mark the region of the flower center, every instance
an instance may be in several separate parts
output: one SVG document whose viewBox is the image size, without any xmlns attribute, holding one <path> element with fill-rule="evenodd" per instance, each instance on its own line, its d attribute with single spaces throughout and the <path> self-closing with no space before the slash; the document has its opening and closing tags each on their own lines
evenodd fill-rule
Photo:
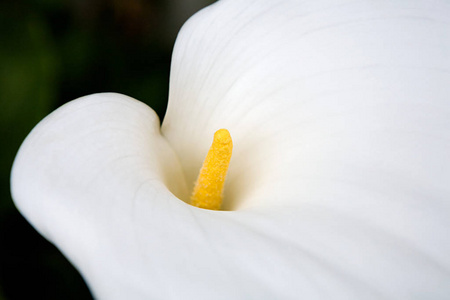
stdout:
<svg viewBox="0 0 450 300">
<path fill-rule="evenodd" d="M 196 182 L 191 198 L 191 205 L 202 208 L 214 210 L 219 210 L 222 203 L 224 184 L 230 161 L 233 147 L 232 140 L 229 131 L 226 129 L 220 129 L 215 132 L 213 142 L 205 159 Z"/>
</svg>

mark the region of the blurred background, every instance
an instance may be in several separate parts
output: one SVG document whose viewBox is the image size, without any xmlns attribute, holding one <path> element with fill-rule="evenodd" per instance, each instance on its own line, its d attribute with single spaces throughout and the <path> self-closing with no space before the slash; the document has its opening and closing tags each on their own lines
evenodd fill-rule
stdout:
<svg viewBox="0 0 450 300">
<path fill-rule="evenodd" d="M 80 275 L 56 248 L 39 235 L 18 212 L 11 200 L 9 182 L 11 166 L 20 144 L 33 127 L 44 117 L 59 106 L 78 97 L 99 92 L 118 92 L 133 97 L 146 103 L 154 109 L 162 120 L 167 104 L 170 61 L 172 48 L 178 31 L 187 18 L 203 7 L 212 4 L 212 0 L 0 0 L 0 135 L 1 139 L 0 160 L 0 299 L 29 299 L 31 293 L 34 299 L 93 299 Z"/>
</svg>

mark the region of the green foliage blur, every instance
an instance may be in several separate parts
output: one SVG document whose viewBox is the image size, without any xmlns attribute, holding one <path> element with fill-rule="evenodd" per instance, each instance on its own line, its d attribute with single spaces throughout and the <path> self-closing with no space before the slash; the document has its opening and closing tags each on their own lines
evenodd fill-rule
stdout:
<svg viewBox="0 0 450 300">
<path fill-rule="evenodd" d="M 170 61 L 171 53 L 176 34 L 183 22 L 196 11 L 214 1 L 210 0 L 39 0 L 0 1 L 0 135 L 2 139 L 0 153 L 0 299 L 34 299 L 93 299 L 82 278 L 57 249 L 38 234 L 19 213 L 11 200 L 9 176 L 13 160 L 24 138 L 40 120 L 62 104 L 79 97 L 98 92 L 116 92 L 125 94 L 145 102 L 155 110 L 162 120 L 167 104 Z"/>
</svg>

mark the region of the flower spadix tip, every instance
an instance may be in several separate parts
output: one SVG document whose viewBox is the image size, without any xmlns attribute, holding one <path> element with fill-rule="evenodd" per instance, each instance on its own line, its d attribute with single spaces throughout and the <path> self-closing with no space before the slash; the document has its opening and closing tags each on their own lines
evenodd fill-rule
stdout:
<svg viewBox="0 0 450 300">
<path fill-rule="evenodd" d="M 222 203 L 224 184 L 230 161 L 233 147 L 231 136 L 227 129 L 220 129 L 215 132 L 213 142 L 204 161 L 194 188 L 191 198 L 191 205 L 202 208 L 214 210 L 219 210 Z"/>
<path fill-rule="evenodd" d="M 214 141 L 221 144 L 227 144 L 232 143 L 231 135 L 227 129 L 220 129 L 216 131 L 214 135 Z"/>
</svg>

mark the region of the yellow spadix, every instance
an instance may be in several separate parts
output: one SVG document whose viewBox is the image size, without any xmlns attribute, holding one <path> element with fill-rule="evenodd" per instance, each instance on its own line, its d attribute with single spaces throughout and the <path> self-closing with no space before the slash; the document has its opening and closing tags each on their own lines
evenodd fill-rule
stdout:
<svg viewBox="0 0 450 300">
<path fill-rule="evenodd" d="M 214 210 L 219 210 L 222 203 L 224 184 L 232 153 L 233 143 L 229 131 L 226 129 L 220 129 L 215 132 L 213 142 L 205 159 L 194 188 L 191 198 L 191 205 L 202 208 Z"/>
</svg>

